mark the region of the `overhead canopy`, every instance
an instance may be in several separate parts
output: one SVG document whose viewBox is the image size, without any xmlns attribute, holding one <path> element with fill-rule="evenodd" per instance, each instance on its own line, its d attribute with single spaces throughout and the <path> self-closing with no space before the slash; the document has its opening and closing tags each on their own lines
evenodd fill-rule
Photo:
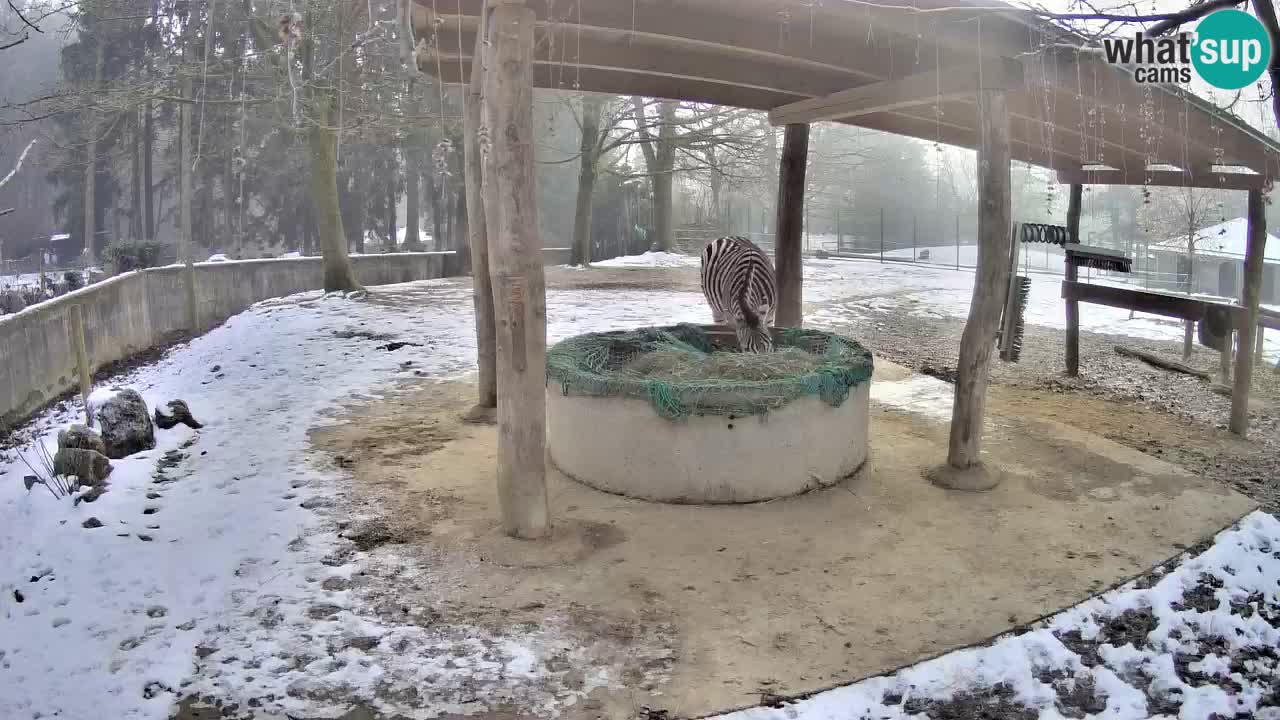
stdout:
<svg viewBox="0 0 1280 720">
<path fill-rule="evenodd" d="M 1233 188 L 1261 187 L 1265 179 L 1280 175 L 1280 145 L 1238 118 L 1175 86 L 1141 86 L 1125 70 L 1107 64 L 1081 37 L 1012 6 L 982 0 L 668 0 L 526 0 L 538 17 L 534 77 L 535 87 L 685 100 L 769 111 L 775 124 L 829 120 L 967 148 L 977 147 L 977 87 L 1008 88 L 1012 155 L 1016 160 L 1058 171 L 1063 182 L 1182 185 Z M 452 84 L 468 79 L 483 0 L 415 0 L 414 33 L 436 51 L 419 55 L 421 69 Z M 1224 166 L 1247 168 L 1258 174 L 1214 171 Z"/>
</svg>

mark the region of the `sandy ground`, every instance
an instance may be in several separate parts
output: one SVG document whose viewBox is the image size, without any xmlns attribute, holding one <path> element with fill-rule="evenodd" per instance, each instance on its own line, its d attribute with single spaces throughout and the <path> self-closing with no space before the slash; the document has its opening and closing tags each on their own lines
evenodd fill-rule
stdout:
<svg viewBox="0 0 1280 720">
<path fill-rule="evenodd" d="M 376 571 L 358 581 L 355 590 L 388 617 L 403 617 L 407 608 L 429 607 L 430 622 L 446 626 L 477 626 L 498 634 L 514 623 L 553 628 L 579 649 L 580 656 L 562 658 L 566 674 L 547 677 L 548 691 L 581 691 L 584 696 L 562 718 L 627 717 L 646 706 L 686 718 L 758 703 L 762 698 L 820 690 L 976 642 L 1084 599 L 1178 553 L 1178 541 L 1210 535 L 1251 508 L 1248 500 L 1152 458 L 1045 418 L 1024 417 L 1016 403 L 993 408 L 989 449 L 1010 480 L 990 494 L 947 493 L 922 481 L 926 468 L 944 454 L 946 426 L 937 419 L 882 408 L 873 411 L 871 459 L 861 472 L 834 488 L 757 505 L 714 508 L 651 504 L 593 491 L 549 470 L 554 535 L 546 544 L 512 541 L 501 536 L 491 482 L 496 430 L 460 421 L 473 399 L 471 385 L 421 383 L 353 409 L 338 425 L 313 432 L 313 443 L 352 474 L 354 514 L 376 513 L 386 523 L 377 530 Z M 912 373 L 882 361 L 880 381 L 902 380 Z M 410 586 L 395 581 L 402 577 L 421 578 Z"/>
</svg>

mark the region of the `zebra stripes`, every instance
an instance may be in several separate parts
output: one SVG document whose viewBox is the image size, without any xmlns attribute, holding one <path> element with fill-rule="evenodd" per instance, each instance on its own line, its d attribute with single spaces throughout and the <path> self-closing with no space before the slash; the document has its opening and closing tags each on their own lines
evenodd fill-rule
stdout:
<svg viewBox="0 0 1280 720">
<path fill-rule="evenodd" d="M 727 324 L 735 329 L 740 349 L 745 352 L 766 352 L 772 350 L 772 338 L 768 326 L 773 323 L 777 300 L 777 292 L 774 269 L 767 255 L 756 245 L 744 237 L 726 236 L 709 242 L 702 253 L 701 274 L 702 291 L 712 310 L 715 322 Z"/>
</svg>

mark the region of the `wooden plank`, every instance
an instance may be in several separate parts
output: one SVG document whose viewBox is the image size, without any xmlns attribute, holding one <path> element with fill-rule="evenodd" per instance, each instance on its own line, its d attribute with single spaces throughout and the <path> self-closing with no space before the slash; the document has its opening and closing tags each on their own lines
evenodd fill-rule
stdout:
<svg viewBox="0 0 1280 720">
<path fill-rule="evenodd" d="M 803 290 L 802 285 L 802 235 L 804 223 L 805 187 L 808 152 L 809 124 L 791 124 L 786 126 L 779 172 L 775 251 L 775 272 L 779 296 L 775 322 L 776 327 L 799 327 L 802 323 Z"/>
<path fill-rule="evenodd" d="M 1067 376 L 1076 377 L 1079 373 L 1079 308 L 1077 299 L 1067 297 L 1065 305 L 1065 321 L 1066 325 L 1065 342 L 1065 368 Z M 1081 211 L 1083 186 L 1079 184 L 1071 184 L 1070 189 L 1067 219 L 1068 237 L 1068 244 L 1078 244 Z M 1075 283 L 1078 278 L 1078 266 L 1067 262 L 1065 266 L 1065 281 Z"/>
<path fill-rule="evenodd" d="M 1067 280 L 1062 283 L 1062 295 L 1064 299 L 1119 308 L 1197 322 L 1203 319 L 1207 307 L 1213 305 L 1231 308 L 1221 303 L 1213 303 L 1182 295 L 1159 293 L 1137 289 L 1077 282 Z"/>
<path fill-rule="evenodd" d="M 537 217 L 532 99 L 533 10 L 523 6 L 503 3 L 493 8 L 490 20 L 492 55 L 485 72 L 483 100 L 494 164 L 484 205 L 495 207 L 496 222 L 488 225 L 496 327 L 496 352 L 498 443 L 498 493 L 503 529 L 510 536 L 529 539 L 544 537 L 550 529 L 545 476 L 545 367 L 546 337 L 545 284 Z"/>
<path fill-rule="evenodd" d="M 1239 345 L 1237 353 L 1229 428 L 1232 433 L 1242 436 L 1247 436 L 1249 426 L 1248 407 L 1254 361 L 1254 333 L 1258 331 L 1257 325 L 1266 240 L 1265 198 L 1261 191 L 1249 191 L 1247 220 L 1248 236 L 1244 266 L 1244 277 L 1242 303 L 1245 316 L 1238 329 Z"/>
<path fill-rule="evenodd" d="M 854 117 L 924 104 L 930 105 L 945 100 L 972 98 L 980 88 L 1014 90 L 1023 87 L 1023 67 L 1019 61 L 1003 58 L 991 58 L 972 65 L 913 74 L 901 78 L 874 83 L 788 104 L 771 110 L 769 114 L 770 123 L 775 126 L 793 123 L 808 123 L 830 120 L 846 120 Z"/>
<path fill-rule="evenodd" d="M 977 159 L 979 204 L 979 256 L 970 311 L 961 340 L 947 464 L 952 469 L 966 471 L 981 466 L 981 447 L 989 369 L 1002 303 L 1001 291 L 1007 282 L 1011 216 L 1011 161 L 1009 145 L 1009 122 L 1005 90 L 984 90 L 979 93 L 980 142 Z M 995 477 L 989 476 L 977 487 L 970 489 L 985 489 L 995 485 Z"/>
<path fill-rule="evenodd" d="M 465 93 L 464 142 L 464 178 L 467 208 L 467 217 L 473 284 L 473 301 L 476 327 L 478 376 L 476 411 L 470 415 L 477 420 L 489 409 L 497 407 L 495 312 L 490 273 L 489 246 L 483 185 L 482 155 L 480 145 L 483 74 L 482 64 L 477 63 L 472 66 L 471 78 Z M 475 39 L 477 56 L 484 51 L 483 33 L 477 33 Z"/>
<path fill-rule="evenodd" d="M 1166 170 L 1146 171 L 1134 169 L 1127 172 L 1119 170 L 1059 170 L 1057 174 L 1058 182 L 1063 184 L 1124 185 L 1132 186 L 1147 185 L 1165 187 L 1190 187 L 1210 189 L 1243 190 L 1261 190 L 1267 181 L 1266 176 L 1258 174 L 1234 173 L 1216 173 L 1205 171 L 1195 173 Z"/>
</svg>

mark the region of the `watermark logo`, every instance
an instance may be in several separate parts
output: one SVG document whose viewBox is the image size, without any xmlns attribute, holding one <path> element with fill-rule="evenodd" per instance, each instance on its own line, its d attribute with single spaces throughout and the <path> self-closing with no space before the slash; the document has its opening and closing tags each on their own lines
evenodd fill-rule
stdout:
<svg viewBox="0 0 1280 720">
<path fill-rule="evenodd" d="M 1224 90 L 1236 90 L 1255 83 L 1266 70 L 1273 51 L 1271 40 L 1265 28 L 1257 18 L 1240 10 L 1219 10 L 1205 17 L 1194 32 L 1150 38 L 1140 31 L 1131 38 L 1105 38 L 1102 44 L 1108 63 L 1133 67 L 1135 81 L 1142 84 L 1185 84 L 1191 82 L 1193 69 L 1208 84 Z"/>
</svg>

